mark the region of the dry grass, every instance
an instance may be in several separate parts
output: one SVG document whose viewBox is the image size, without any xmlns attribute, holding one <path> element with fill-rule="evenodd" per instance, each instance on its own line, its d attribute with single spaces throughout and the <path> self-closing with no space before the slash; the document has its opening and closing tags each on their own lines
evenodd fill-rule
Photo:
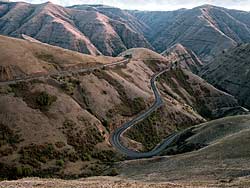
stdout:
<svg viewBox="0 0 250 188">
<path fill-rule="evenodd" d="M 76 52 L 57 47 L 52 46 L 44 44 L 32 43 L 24 40 L 0 36 L 0 52 L 1 50 L 0 58 L 1 60 L 0 65 L 0 69 L 4 69 L 3 70 L 0 76 L 0 80 L 13 79 L 17 76 L 22 77 L 26 75 L 42 74 L 46 74 L 50 72 L 54 72 L 63 69 L 61 70 L 68 69 L 66 70 L 73 69 L 86 68 L 94 66 L 98 64 L 105 64 L 121 60 L 121 58 L 117 58 L 101 56 L 96 56 L 86 55 Z"/>
<path fill-rule="evenodd" d="M 250 172 L 250 159 L 249 155 L 250 149 L 249 145 L 250 123 L 250 115 L 246 116 L 239 116 L 226 118 L 195 126 L 192 131 L 194 134 L 184 140 L 188 143 L 197 143 L 208 144 L 208 146 L 200 150 L 184 154 L 181 154 L 169 157 L 160 157 L 152 159 L 144 160 L 126 161 L 128 162 L 121 163 L 120 168 L 121 175 L 127 177 L 138 180 L 155 181 L 161 182 L 163 181 L 186 182 L 184 183 L 202 184 L 202 182 L 219 183 L 227 187 L 227 181 L 229 185 L 238 183 L 238 181 L 243 179 L 248 180 Z"/>
<path fill-rule="evenodd" d="M 29 178 L 15 181 L 6 181 L 0 182 L 0 186 L 1 188 L 12 187 L 19 188 L 24 187 L 31 188 L 35 187 L 40 188 L 54 187 L 52 188 L 66 188 L 70 187 L 79 188 L 86 188 L 84 187 L 93 188 L 100 188 L 98 187 L 107 188 L 113 187 L 122 188 L 129 188 L 127 187 L 134 188 L 178 188 L 185 187 L 180 185 L 166 182 L 164 183 L 148 183 L 144 182 L 127 180 L 119 178 L 103 177 L 94 177 L 92 178 L 83 179 L 75 180 L 68 180 L 68 181 L 56 179 L 40 179 L 36 178 L 32 179 Z"/>
</svg>

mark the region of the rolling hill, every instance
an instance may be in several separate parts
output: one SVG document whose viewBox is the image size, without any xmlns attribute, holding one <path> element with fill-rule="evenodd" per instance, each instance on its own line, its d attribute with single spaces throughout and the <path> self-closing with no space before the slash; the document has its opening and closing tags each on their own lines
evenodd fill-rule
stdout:
<svg viewBox="0 0 250 188">
<path fill-rule="evenodd" d="M 162 68 L 167 68 L 170 64 L 166 58 L 148 49 L 141 48 L 125 51 L 124 55 L 131 54 L 131 60 L 123 65 L 118 65 L 108 68 L 88 71 L 81 73 L 74 73 L 70 71 L 81 67 L 86 68 L 121 60 L 122 57 L 115 58 L 110 57 L 83 55 L 79 53 L 44 44 L 1 36 L 0 38 L 3 49 L 0 58 L 1 67 L 12 66 L 16 70 L 22 70 L 22 75 L 12 70 L 20 79 L 28 75 L 32 78 L 37 71 L 44 70 L 39 73 L 46 76 L 19 82 L 2 82 L 8 79 L 4 70 L 0 73 L 2 78 L 0 88 L 0 123 L 2 134 L 0 142 L 1 178 L 17 178 L 25 176 L 58 177 L 83 177 L 103 174 L 105 169 L 110 168 L 115 161 L 121 160 L 121 156 L 112 148 L 109 142 L 109 137 L 113 130 L 147 108 L 154 100 L 150 85 L 150 77 Z M 208 115 L 202 112 L 202 106 L 210 112 L 227 108 L 234 109 L 236 114 L 241 114 L 242 110 L 234 97 L 218 90 L 187 70 L 177 69 L 169 73 L 160 79 L 158 84 L 164 100 L 164 106 L 155 113 L 155 117 L 160 117 L 157 123 L 155 135 L 159 141 L 176 130 L 182 130 L 193 125 L 203 122 L 210 118 L 215 118 L 212 113 Z M 128 146 L 139 150 L 147 146 L 135 137 L 135 141 L 125 136 L 124 141 Z M 50 76 L 50 71 L 62 73 L 56 76 Z M 152 128 L 154 121 L 149 121 L 147 125 Z M 188 98 L 184 98 L 182 94 L 187 94 Z M 51 66 L 60 68 L 47 69 Z M 37 57 L 36 53 L 44 55 Z M 21 54 L 14 57 L 13 54 Z M 229 115 L 226 113 L 221 116 Z"/>
<path fill-rule="evenodd" d="M 249 137 L 249 124 L 250 118 L 248 114 L 247 116 L 237 116 L 220 119 L 192 127 L 183 132 L 183 133 L 172 148 L 168 148 L 167 154 L 173 153 L 177 149 L 180 153 L 173 156 L 164 156 L 151 159 L 129 161 L 121 162 L 118 166 L 121 177 L 139 181 L 154 182 L 168 182 L 170 181 L 177 184 L 183 184 L 192 187 L 249 187 L 249 151 L 250 147 L 248 147 Z"/>
<path fill-rule="evenodd" d="M 1 70 L 0 77 L 0 81 L 4 81 L 23 78 L 28 77 L 58 73 L 59 71 L 72 70 L 91 67 L 98 65 L 105 64 L 121 60 L 122 58 L 116 58 L 104 56 L 94 56 L 86 55 L 68 50 L 53 46 L 44 44 L 40 44 L 36 42 L 30 42 L 18 39 L 10 38 L 11 37 L 0 36 L 0 48 L 1 52 L 0 57 L 1 61 L 0 70 Z"/>
</svg>

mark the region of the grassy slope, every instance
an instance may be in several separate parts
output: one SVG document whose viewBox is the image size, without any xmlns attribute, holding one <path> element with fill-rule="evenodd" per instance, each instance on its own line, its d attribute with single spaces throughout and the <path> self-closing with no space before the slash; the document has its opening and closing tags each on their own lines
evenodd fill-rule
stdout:
<svg viewBox="0 0 250 188">
<path fill-rule="evenodd" d="M 133 60 L 127 65 L 114 67 L 113 69 L 104 70 L 73 76 L 64 76 L 56 78 L 38 80 L 6 86 L 1 86 L 0 91 L 0 96 L 1 116 L 0 120 L 2 136 L 0 151 L 2 164 L 1 169 L 10 173 L 1 173 L 3 177 L 8 177 L 12 178 L 30 175 L 68 177 L 72 177 L 98 175 L 103 173 L 103 169 L 109 166 L 112 161 L 117 160 L 117 156 L 108 143 L 110 132 L 135 115 L 146 108 L 149 104 L 153 102 L 153 95 L 149 85 L 149 81 L 154 72 L 141 60 Z M 6 66 L 8 62 L 25 72 L 30 66 L 33 69 L 26 72 L 32 74 L 44 66 L 50 65 L 52 62 L 62 67 L 74 66 L 78 61 L 85 66 L 89 66 L 88 62 L 93 60 L 97 63 L 105 63 L 122 58 L 97 57 L 84 55 L 59 48 L 6 37 L 1 37 L 4 46 L 8 46 L 1 55 L 4 56 L 1 66 Z M 186 120 L 192 124 L 196 124 L 199 114 L 191 114 Z M 175 109 L 173 113 L 181 118 L 182 114 L 189 113 L 184 110 Z M 148 56 L 156 56 L 153 52 L 148 51 Z M 175 120 L 170 126 L 181 123 Z M 18 54 L 15 56 L 11 56 L 12 52 Z M 62 61 L 57 61 L 57 58 L 62 58 Z M 49 57 L 43 53 L 50 53 Z M 21 53 L 28 55 L 23 57 Z M 162 60 L 159 63 L 167 63 Z M 39 53 L 38 57 L 33 54 Z M 68 58 L 68 55 L 74 59 Z"/>
<path fill-rule="evenodd" d="M 104 168 L 109 167 L 111 163 L 119 158 L 109 144 L 109 137 L 112 130 L 119 126 L 150 105 L 154 99 L 150 86 L 150 77 L 161 67 L 166 67 L 169 63 L 161 56 L 147 49 L 133 49 L 128 52 L 137 54 L 127 65 L 119 66 L 109 69 L 78 75 L 32 81 L 28 83 L 6 86 L 1 86 L 0 91 L 0 121 L 3 141 L 0 148 L 1 160 L 4 164 L 1 169 L 12 174 L 1 173 L 7 177 L 31 175 L 69 177 L 89 176 L 102 174 Z M 42 65 L 50 64 L 44 61 L 40 62 L 31 54 L 34 52 L 52 52 L 53 57 L 64 58 L 62 66 L 68 66 L 76 62 L 60 54 L 65 50 L 46 45 L 31 43 L 20 40 L 2 37 L 4 46 L 10 46 L 5 54 L 10 54 L 1 62 L 4 66 L 8 61 L 19 68 L 33 67 L 35 71 Z M 162 139 L 174 130 L 191 126 L 205 120 L 197 112 L 187 107 L 183 101 L 176 101 L 169 95 L 163 92 L 165 104 L 162 111 L 163 124 L 156 124 Z M 117 58 L 87 56 L 68 51 L 64 55 L 70 54 L 84 60 L 83 64 L 89 62 L 88 58 L 93 59 L 98 63 L 106 63 Z M 19 53 L 31 55 L 30 61 Z M 10 55 L 17 52 L 16 57 Z M 20 43 L 21 47 L 13 46 Z M 129 141 L 127 146 L 132 146 Z M 15 60 L 20 57 L 20 61 Z"/>
<path fill-rule="evenodd" d="M 198 184 L 204 182 L 209 182 L 226 181 L 234 183 L 234 182 L 249 176 L 249 165 L 250 159 L 249 155 L 250 149 L 249 145 L 250 121 L 250 115 L 246 116 L 237 116 L 220 119 L 196 126 L 190 129 L 192 134 L 187 137 L 182 144 L 192 143 L 194 144 L 201 143 L 199 144 L 209 145 L 200 150 L 189 153 L 176 155 L 171 157 L 164 157 L 147 160 L 141 160 L 122 163 L 121 168 L 121 175 L 135 179 L 141 179 L 149 181 L 167 181 L 172 180 L 180 182 L 195 182 Z"/>
<path fill-rule="evenodd" d="M 1 73 L 0 74 L 0 80 L 5 80 L 12 79 L 16 76 L 23 77 L 27 75 L 42 74 L 46 74 L 57 71 L 67 69 L 74 69 L 85 68 L 93 66 L 99 64 L 104 64 L 114 62 L 121 58 L 116 58 L 101 56 L 94 56 L 86 55 L 75 52 L 61 48 L 43 44 L 33 43 L 23 40 L 6 37 L 0 35 L 0 52 L 1 50 L 0 59 L 1 59 L 0 64 Z"/>
</svg>

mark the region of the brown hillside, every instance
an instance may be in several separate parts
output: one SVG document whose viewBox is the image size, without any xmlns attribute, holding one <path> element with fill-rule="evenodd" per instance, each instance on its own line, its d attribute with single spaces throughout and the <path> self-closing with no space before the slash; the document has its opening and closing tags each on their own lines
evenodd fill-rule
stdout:
<svg viewBox="0 0 250 188">
<path fill-rule="evenodd" d="M 171 181 L 175 183 L 186 184 L 192 187 L 198 186 L 203 187 L 249 187 L 249 153 L 250 149 L 249 144 L 249 123 L 250 119 L 249 116 L 237 116 L 233 117 L 225 118 L 199 125 L 186 130 L 185 134 L 183 133 L 182 138 L 178 140 L 171 150 L 170 147 L 168 152 L 172 152 L 178 147 L 177 151 L 187 152 L 188 151 L 194 151 L 189 153 L 179 154 L 169 157 L 158 157 L 151 159 L 128 161 L 120 163 L 119 167 L 122 178 L 123 177 L 151 182 L 166 182 Z"/>
<path fill-rule="evenodd" d="M 81 10 L 66 8 L 48 2 L 43 4 L 36 5 L 19 2 L 15 3 L 8 3 L 0 2 L 0 33 L 6 35 L 17 37 L 21 37 L 22 33 L 45 43 L 88 54 L 95 55 L 103 54 L 106 55 L 115 56 L 128 48 L 137 47 L 144 47 L 151 48 L 151 45 L 146 40 L 143 35 L 132 29 L 126 24 L 128 22 L 112 19 L 97 11 L 89 10 Z"/>
<path fill-rule="evenodd" d="M 132 58 L 128 64 L 114 66 L 113 68 L 78 74 L 70 74 L 9 84 L 1 84 L 0 93 L 0 123 L 2 133 L 0 151 L 1 170 L 0 174 L 2 178 L 17 178 L 25 176 L 58 177 L 83 177 L 104 174 L 104 169 L 108 169 L 115 161 L 121 160 L 120 155 L 109 145 L 109 137 L 113 130 L 147 108 L 154 100 L 150 85 L 150 77 L 162 68 L 169 66 L 169 62 L 162 56 L 149 50 L 141 49 L 133 49 L 123 54 L 132 54 Z M 188 99 L 174 96 L 181 96 L 179 90 L 187 94 L 191 87 L 193 92 L 200 91 L 190 81 L 183 81 L 182 77 L 177 77 L 170 73 L 171 79 L 180 84 L 179 89 L 169 93 L 167 89 L 172 87 L 171 83 L 163 77 L 159 82 L 164 101 L 164 106 L 156 112 L 156 117 L 160 116 L 159 122 L 165 122 L 161 125 L 157 124 L 156 136 L 159 141 L 174 131 L 183 129 L 199 123 L 205 121 L 199 108 L 203 105 L 208 106 L 211 111 L 227 106 L 234 107 L 238 106 L 237 101 L 232 97 L 215 89 L 204 81 L 188 73 L 190 78 L 199 84 L 204 88 L 208 88 L 211 97 L 208 103 L 198 103 L 192 98 Z M 67 67 L 78 62 L 85 66 L 86 59 L 94 60 L 98 63 L 105 63 L 122 58 L 96 57 L 83 55 L 59 48 L 51 47 L 47 45 L 34 43 L 5 37 L 0 37 L 3 42 L 1 46 L 8 46 L 7 54 L 21 54 L 14 57 L 9 55 L 5 57 L 4 61 L 0 61 L 2 67 L 10 62 L 19 69 L 31 74 L 39 68 L 51 63 L 46 60 L 38 62 L 33 53 L 50 52 L 54 59 L 58 58 L 62 61 L 53 61 L 53 66 Z M 124 142 L 131 147 L 140 149 L 140 144 L 124 138 Z M 35 69 L 29 72 L 21 68 L 30 66 Z M 223 106 L 217 103 L 226 99 L 227 103 Z M 203 92 L 200 98 L 207 97 Z M 152 121 L 147 125 L 152 128 Z M 29 56 L 22 56 L 22 54 L 29 54 Z M 14 58 L 21 58 L 20 62 Z M 141 146 L 147 146 L 143 142 Z M 73 57 L 77 61 L 72 61 Z"/>
<path fill-rule="evenodd" d="M 250 51 L 250 44 L 242 44 L 237 47 L 224 52 L 214 60 L 214 61 L 202 68 L 199 75 L 217 87 L 235 96 L 238 100 L 240 104 L 247 108 L 250 108 L 250 103 L 249 90 L 250 86 L 249 81 L 250 75 L 249 71 L 250 67 L 250 57 L 249 59 Z"/>
<path fill-rule="evenodd" d="M 203 65 L 202 61 L 198 58 L 194 52 L 186 48 L 180 44 L 176 44 L 162 53 L 162 55 L 169 59 L 170 62 L 171 60 L 174 66 L 179 66 L 185 69 L 187 69 L 193 72 L 194 73 L 198 73 L 198 72 L 201 68 Z"/>
<path fill-rule="evenodd" d="M 22 40 L 0 36 L 0 49 L 1 53 L 0 56 L 1 64 L 0 81 L 7 80 L 11 80 L 15 78 L 21 78 L 27 76 L 41 75 L 58 72 L 59 71 L 72 69 L 85 68 L 91 67 L 100 64 L 104 64 L 114 62 L 122 58 L 116 58 L 101 56 L 96 57 L 82 54 L 57 47 L 53 47 L 53 46 L 35 43 L 32 43 Z"/>
</svg>

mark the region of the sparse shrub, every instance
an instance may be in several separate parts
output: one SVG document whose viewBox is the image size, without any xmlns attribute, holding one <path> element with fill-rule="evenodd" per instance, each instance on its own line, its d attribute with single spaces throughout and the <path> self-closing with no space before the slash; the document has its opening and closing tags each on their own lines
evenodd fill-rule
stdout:
<svg viewBox="0 0 250 188">
<path fill-rule="evenodd" d="M 75 122 L 71 120 L 66 120 L 64 123 L 64 132 L 66 135 L 67 140 L 67 144 L 71 145 L 75 150 L 77 152 L 79 159 L 80 157 L 83 161 L 87 160 L 91 160 L 91 156 L 90 155 L 93 150 L 95 145 L 100 142 L 103 142 L 104 140 L 103 136 L 102 135 L 97 128 L 87 128 L 85 131 L 87 132 L 84 132 L 77 127 Z"/>
<path fill-rule="evenodd" d="M 68 156 L 69 161 L 73 162 L 77 162 L 75 161 L 79 160 L 78 153 L 74 153 L 76 152 L 72 153 L 69 153 Z"/>
<path fill-rule="evenodd" d="M 19 152 L 20 156 L 21 154 L 20 162 L 24 164 L 30 164 L 31 166 L 38 167 L 40 162 L 43 163 L 45 163 L 50 160 L 57 159 L 61 159 L 61 154 L 57 151 L 56 150 L 52 144 L 47 144 L 47 143 L 43 145 L 36 145 L 32 144 L 28 146 L 21 148 L 21 150 Z"/>
<path fill-rule="evenodd" d="M 155 125 L 157 124 L 155 123 L 160 121 L 160 118 L 159 111 L 157 111 L 153 113 L 148 117 L 141 122 L 136 125 L 130 129 L 125 133 L 126 135 L 127 136 L 133 140 L 137 141 L 143 144 L 143 145 L 147 151 L 152 149 L 161 141 L 161 137 L 160 137 Z"/>
<path fill-rule="evenodd" d="M 110 172 L 109 171 L 108 176 L 115 176 L 119 175 L 118 170 L 116 168 L 112 168 Z"/>
<path fill-rule="evenodd" d="M 20 136 L 17 134 L 7 126 L 3 124 L 0 123 L 0 146 L 5 145 L 3 144 L 7 144 L 14 145 L 20 142 L 21 140 L 20 141 Z"/>
<path fill-rule="evenodd" d="M 54 102 L 58 99 L 57 98 L 56 96 L 49 95 L 49 94 L 45 92 L 41 92 L 36 98 L 36 102 L 39 106 L 40 109 L 45 110 L 45 109 L 47 110 L 52 104 Z"/>
<path fill-rule="evenodd" d="M 83 153 L 81 157 L 82 161 L 90 161 L 92 159 L 90 154 L 86 153 Z"/>
<path fill-rule="evenodd" d="M 59 63 L 58 62 L 55 58 L 54 55 L 51 54 L 47 52 L 42 52 L 40 53 L 35 53 L 35 55 L 37 58 L 47 62 L 51 63 L 57 68 Z"/>
<path fill-rule="evenodd" d="M 5 156 L 11 155 L 13 152 L 14 151 L 12 147 L 8 147 L 4 149 L 1 149 L 0 152 L 0 157 Z"/>
<path fill-rule="evenodd" d="M 70 129 L 74 129 L 72 128 L 77 125 L 76 124 L 74 121 L 68 119 L 66 120 L 65 120 L 63 124 L 64 128 Z"/>
<path fill-rule="evenodd" d="M 25 95 L 29 90 L 29 84 L 25 82 L 19 82 L 15 84 L 10 84 L 11 90 L 15 95 L 17 97 L 23 97 L 23 95 Z"/>
<path fill-rule="evenodd" d="M 57 166 L 63 167 L 64 165 L 64 160 L 60 159 L 62 160 L 57 160 L 56 163 Z"/>
<path fill-rule="evenodd" d="M 133 107 L 135 115 L 136 114 L 140 112 L 146 108 L 146 105 L 144 99 L 145 98 L 139 97 L 135 98 L 134 98 L 132 102 Z"/>
<path fill-rule="evenodd" d="M 75 86 L 71 83 L 66 82 L 62 84 L 62 88 L 67 94 L 71 95 L 75 94 L 74 93 Z"/>
<path fill-rule="evenodd" d="M 12 92 L 12 88 L 8 86 L 0 86 L 0 94 L 7 94 Z"/>
<path fill-rule="evenodd" d="M 19 177 L 26 177 L 31 176 L 33 172 L 33 168 L 30 166 L 27 165 L 23 166 L 17 166 L 16 169 L 16 176 Z"/>
<path fill-rule="evenodd" d="M 103 150 L 101 151 L 95 152 L 92 154 L 93 158 L 99 159 L 100 161 L 105 162 L 109 162 L 107 163 L 111 162 L 114 162 L 115 160 L 115 155 L 114 151 L 110 150 Z"/>
<path fill-rule="evenodd" d="M 73 95 L 76 87 L 80 85 L 80 81 L 77 79 L 70 77 L 70 78 L 68 77 L 64 78 L 66 77 L 61 77 L 56 79 L 63 83 L 61 86 L 62 89 L 69 95 Z"/>
<path fill-rule="evenodd" d="M 131 116 L 135 115 L 141 111 L 145 109 L 146 105 L 144 99 L 140 97 L 131 100 L 131 98 L 127 95 L 126 90 L 122 84 L 104 71 L 95 71 L 94 74 L 100 79 L 105 79 L 109 84 L 113 86 L 119 94 L 121 101 L 122 99 L 122 104 L 117 107 L 118 109 L 118 113 L 119 113 L 124 116 Z M 111 113 L 110 115 L 112 115 Z"/>
</svg>

